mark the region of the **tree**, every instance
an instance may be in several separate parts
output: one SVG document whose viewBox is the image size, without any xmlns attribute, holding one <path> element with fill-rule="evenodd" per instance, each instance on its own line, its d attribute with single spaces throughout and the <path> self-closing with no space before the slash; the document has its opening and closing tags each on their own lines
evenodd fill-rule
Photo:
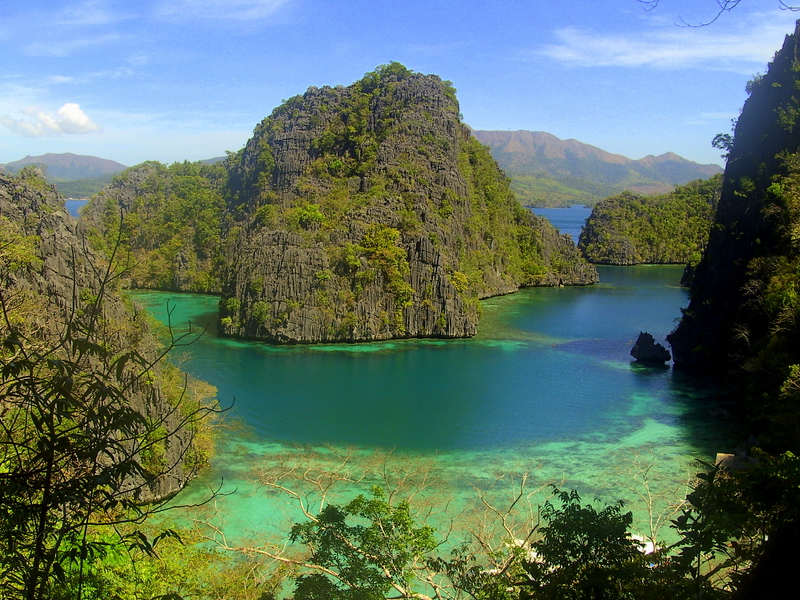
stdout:
<svg viewBox="0 0 800 600">
<path fill-rule="evenodd" d="M 107 263 L 79 243 L 68 228 L 58 232 L 72 247 L 71 255 L 58 258 L 73 267 L 70 275 L 51 270 L 54 258 L 37 235 L 28 235 L 28 228 L 46 233 L 60 221 L 49 221 L 55 211 L 41 210 L 22 224 L 0 216 L 0 475 L 0 595 L 7 599 L 82 598 L 89 566 L 111 546 L 120 544 L 152 553 L 156 544 L 171 532 L 149 539 L 135 527 L 124 532 L 119 526 L 139 524 L 163 507 L 167 495 L 195 472 L 205 459 L 192 442 L 201 434 L 201 424 L 219 409 L 187 379 L 178 377 L 177 386 L 168 381 L 177 371 L 163 362 L 168 352 L 195 339 L 201 332 L 196 329 L 175 336 L 159 351 L 152 346 L 155 341 L 126 310 L 113 288 L 121 273 L 112 256 Z M 47 205 L 51 187 L 32 189 L 27 181 L 15 181 L 7 186 L 19 204 L 32 197 Z M 95 538 L 91 533 L 99 528 L 109 532 L 104 538 Z M 72 290 L 67 299 L 61 297 L 62 285 Z"/>
<path fill-rule="evenodd" d="M 598 510 L 589 504 L 583 505 L 577 491 L 556 490 L 555 494 L 560 507 L 549 500 L 541 508 L 541 515 L 546 524 L 538 532 L 541 538 L 532 543 L 532 550 L 523 566 L 531 579 L 522 588 L 527 590 L 522 597 L 552 599 L 604 599 L 632 597 L 631 589 L 639 579 L 647 574 L 640 543 L 632 538 L 628 530 L 632 522 L 632 512 L 622 512 L 623 505 L 621 501 Z"/>
</svg>

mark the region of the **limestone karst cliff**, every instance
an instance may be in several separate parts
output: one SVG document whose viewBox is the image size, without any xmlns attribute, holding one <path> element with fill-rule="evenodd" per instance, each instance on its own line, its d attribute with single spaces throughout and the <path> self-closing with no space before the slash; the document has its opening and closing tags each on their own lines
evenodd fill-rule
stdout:
<svg viewBox="0 0 800 600">
<path fill-rule="evenodd" d="M 724 369 L 743 362 L 752 355 L 758 342 L 769 336 L 774 318 L 763 301 L 772 271 L 794 254 L 793 234 L 785 226 L 794 218 L 790 195 L 781 193 L 785 187 L 780 180 L 790 174 L 792 158 L 800 149 L 800 102 L 798 70 L 800 51 L 798 47 L 800 24 L 794 34 L 787 36 L 782 49 L 777 53 L 766 74 L 753 80 L 750 85 L 751 93 L 738 120 L 724 176 L 721 196 L 705 254 L 696 270 L 691 289 L 691 301 L 677 329 L 669 337 L 676 364 L 689 367 Z"/>
<path fill-rule="evenodd" d="M 0 174 L 0 334 L 4 349 L 0 393 L 4 422 L 3 449 L 12 448 L 20 419 L 17 410 L 35 420 L 37 413 L 25 394 L 37 395 L 37 376 L 47 384 L 62 371 L 68 374 L 63 384 L 71 389 L 46 392 L 54 397 L 74 397 L 75 407 L 61 406 L 64 436 L 77 432 L 88 441 L 102 420 L 118 411 L 103 389 L 125 390 L 120 399 L 128 407 L 117 426 L 109 421 L 107 436 L 119 436 L 119 447 L 129 452 L 131 469 L 96 485 L 112 486 L 114 480 L 139 501 L 149 501 L 167 497 L 179 491 L 194 474 L 202 458 L 192 443 L 197 431 L 195 419 L 176 398 L 183 394 L 182 378 L 173 367 L 155 365 L 159 346 L 115 290 L 115 277 L 105 258 L 90 249 L 75 220 L 65 211 L 63 198 L 33 169 L 13 178 Z M 114 450 L 97 457 L 80 454 L 85 449 L 76 442 L 64 456 L 65 469 L 71 470 L 73 479 L 109 466 L 121 456 Z M 27 378 L 16 374 L 15 365 L 24 359 L 36 365 Z M 14 460 L 4 461 L 4 476 L 12 478 Z M 131 359 L 110 368 L 116 358 L 130 352 Z M 189 388 L 183 398 L 201 398 L 192 394 L 203 386 Z M 126 438 L 125 429 L 143 433 Z M 152 363 L 141 376 L 142 366 Z M 103 439 L 96 446 L 103 449 Z"/>
<path fill-rule="evenodd" d="M 245 148 L 230 160 L 227 239 L 231 250 L 220 303 L 223 334 L 287 343 L 377 340 L 402 337 L 461 337 L 475 334 L 479 316 L 479 299 L 534 285 L 579 285 L 597 282 L 596 270 L 580 258 L 570 239 L 560 235 L 548 222 L 524 209 L 510 192 L 508 182 L 484 146 L 476 141 L 461 121 L 453 87 L 436 76 L 414 73 L 396 62 L 378 69 L 349 87 L 310 88 L 305 94 L 289 99 L 259 124 Z"/>
</svg>

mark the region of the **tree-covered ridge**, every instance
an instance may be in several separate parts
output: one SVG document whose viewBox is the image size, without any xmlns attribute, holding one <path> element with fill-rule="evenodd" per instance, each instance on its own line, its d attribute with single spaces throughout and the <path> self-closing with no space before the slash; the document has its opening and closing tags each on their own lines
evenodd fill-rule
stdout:
<svg viewBox="0 0 800 600">
<path fill-rule="evenodd" d="M 723 176 L 718 175 L 706 180 L 698 180 L 677 188 L 674 192 L 659 196 L 642 196 L 627 192 L 605 199 L 595 206 L 582 232 L 578 246 L 590 262 L 597 264 L 631 265 L 636 264 L 695 264 L 699 261 L 707 240 L 718 202 Z"/>
<path fill-rule="evenodd" d="M 131 268 L 127 276 L 132 287 L 195 292 L 216 292 L 220 290 L 220 272 L 223 264 L 222 227 L 226 173 L 223 164 L 178 163 L 168 166 L 155 162 L 146 162 L 117 175 L 110 186 L 93 198 L 82 213 L 82 218 L 88 228 L 96 232 L 95 243 L 107 253 L 119 243 L 119 250 L 129 257 Z"/>
<path fill-rule="evenodd" d="M 523 285 L 594 282 L 596 276 L 547 224 L 521 208 L 488 151 L 475 141 L 460 121 L 454 88 L 437 77 L 416 74 L 395 62 L 377 69 L 349 87 L 310 88 L 304 95 L 291 98 L 260 123 L 246 147 L 231 161 L 229 211 L 236 221 L 229 234 L 236 240 L 222 302 L 223 327 L 228 334 L 282 341 L 367 340 L 414 336 L 472 336 L 478 317 L 478 298 L 514 291 Z"/>
</svg>

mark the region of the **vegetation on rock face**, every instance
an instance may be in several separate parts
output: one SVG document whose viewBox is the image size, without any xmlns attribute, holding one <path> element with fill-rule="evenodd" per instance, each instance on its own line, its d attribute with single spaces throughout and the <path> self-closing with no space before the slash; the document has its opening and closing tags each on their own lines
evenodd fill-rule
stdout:
<svg viewBox="0 0 800 600">
<path fill-rule="evenodd" d="M 578 246 L 590 262 L 600 264 L 630 265 L 652 263 L 683 263 L 695 264 L 699 261 L 706 244 L 718 202 L 722 177 L 716 176 L 708 180 L 699 180 L 680 187 L 667 195 L 646 197 L 627 192 L 601 201 L 594 208 L 582 232 Z"/>
<path fill-rule="evenodd" d="M 232 252 L 221 304 L 221 324 L 226 334 L 284 342 L 353 341 L 415 336 L 457 337 L 474 334 L 478 318 L 478 298 L 514 291 L 524 285 L 581 284 L 596 282 L 596 275 L 562 237 L 550 235 L 551 226 L 520 207 L 486 148 L 473 139 L 460 121 L 454 88 L 437 77 L 415 74 L 396 62 L 379 68 L 349 87 L 310 88 L 304 95 L 289 99 L 257 127 L 253 137 L 231 163 L 229 211 L 235 221 L 228 231 Z"/>
<path fill-rule="evenodd" d="M 800 135 L 800 21 L 793 35 L 789 35 L 764 76 L 756 78 L 747 86 L 750 95 L 737 122 L 732 145 L 727 139 L 716 140 L 730 150 L 721 195 L 706 251 L 693 276 L 690 302 L 678 327 L 669 337 L 676 365 L 726 374 L 753 435 L 750 443 L 776 454 L 772 456 L 757 451 L 759 463 L 748 486 L 741 490 L 725 490 L 716 498 L 723 503 L 718 512 L 705 521 L 728 527 L 749 523 L 748 536 L 767 548 L 752 574 L 751 597 L 769 597 L 777 593 L 769 579 L 794 580 L 785 556 L 796 556 L 796 549 L 790 547 L 800 528 L 800 516 L 785 495 L 797 493 L 797 454 L 800 450 L 800 351 L 796 342 L 800 334 L 800 252 Z M 768 504 L 774 512 L 764 519 L 768 533 L 750 519 Z M 750 561 L 753 544 L 733 545 L 734 553 Z M 706 547 L 725 548 L 725 544 L 712 535 L 704 537 Z"/>
<path fill-rule="evenodd" d="M 147 162 L 130 169 L 115 177 L 111 185 L 92 199 L 82 213 L 82 221 L 97 233 L 94 238 L 95 245 L 107 253 L 119 242 L 119 250 L 130 259 L 131 269 L 126 275 L 132 287 L 195 292 L 218 292 L 220 288 L 220 273 L 223 268 L 222 222 L 224 209 L 224 189 L 226 174 L 223 164 L 178 163 L 168 166 L 155 162 Z"/>
<path fill-rule="evenodd" d="M 103 556 L 108 546 L 152 548 L 152 543 L 134 527 L 185 484 L 208 458 L 209 440 L 200 423 L 213 410 L 211 386 L 188 381 L 168 365 L 159 365 L 166 351 L 186 338 L 175 339 L 162 350 L 117 294 L 117 266 L 88 249 L 56 193 L 34 168 L 25 168 L 16 179 L 0 176 L 0 594 L 4 598 L 82 598 L 84 582 L 93 562 Z M 105 530 L 107 536 L 99 542 L 94 533 Z"/>
<path fill-rule="evenodd" d="M 800 70 L 799 29 L 789 36 L 765 75 L 748 86 L 751 92 L 736 126 L 718 208 L 706 252 L 695 273 L 691 291 L 691 301 L 677 329 L 669 337 L 677 365 L 727 372 L 733 371 L 754 430 L 772 450 L 800 452 L 800 397 L 796 380 L 800 355 L 796 342 L 800 320 L 800 304 L 796 303 L 800 282 L 800 261 L 797 232 L 800 227 L 800 161 L 798 74 Z"/>
</svg>

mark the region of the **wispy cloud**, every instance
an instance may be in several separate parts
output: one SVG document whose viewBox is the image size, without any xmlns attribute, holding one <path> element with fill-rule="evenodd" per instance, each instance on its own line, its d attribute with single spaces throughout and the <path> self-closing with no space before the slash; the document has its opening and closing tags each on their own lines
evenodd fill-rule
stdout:
<svg viewBox="0 0 800 600">
<path fill-rule="evenodd" d="M 28 118 L 15 119 L 6 115 L 0 117 L 0 122 L 13 132 L 28 137 L 38 137 L 68 134 L 81 134 L 99 131 L 101 127 L 92 121 L 80 108 L 78 104 L 68 103 L 59 108 L 55 114 L 42 111 L 34 107 L 30 107 L 24 111 Z"/>
<path fill-rule="evenodd" d="M 565 28 L 554 32 L 558 41 L 528 54 L 529 58 L 533 56 L 544 56 L 569 65 L 591 67 L 642 67 L 662 69 L 697 68 L 731 70 L 752 73 L 754 66 L 764 65 L 772 56 L 788 30 L 789 24 L 762 19 L 756 22 L 749 21 L 748 26 L 736 32 L 724 31 L 720 28 L 708 27 L 695 28 L 671 26 L 656 30 L 647 35 L 622 33 L 614 34 L 600 34 L 592 31 L 574 28 Z"/>
<path fill-rule="evenodd" d="M 159 10 L 161 15 L 173 18 L 178 16 L 182 19 L 213 19 L 236 20 L 256 20 L 270 17 L 282 7 L 292 0 L 168 0 L 161 3 Z"/>
<path fill-rule="evenodd" d="M 683 121 L 682 125 L 705 125 L 711 123 L 726 123 L 730 127 L 734 121 L 738 118 L 739 114 L 738 112 L 703 112 L 692 116 Z"/>
<path fill-rule="evenodd" d="M 70 26 L 105 26 L 129 19 L 133 16 L 129 13 L 116 11 L 114 4 L 101 0 L 87 0 L 87 1 L 76 3 L 62 9 L 55 19 L 58 24 Z"/>
<path fill-rule="evenodd" d="M 77 51 L 118 42 L 122 37 L 115 34 L 109 34 L 101 36 L 69 39 L 53 39 L 48 41 L 25 45 L 23 49 L 25 53 L 33 56 L 48 57 L 65 57 Z"/>
</svg>

